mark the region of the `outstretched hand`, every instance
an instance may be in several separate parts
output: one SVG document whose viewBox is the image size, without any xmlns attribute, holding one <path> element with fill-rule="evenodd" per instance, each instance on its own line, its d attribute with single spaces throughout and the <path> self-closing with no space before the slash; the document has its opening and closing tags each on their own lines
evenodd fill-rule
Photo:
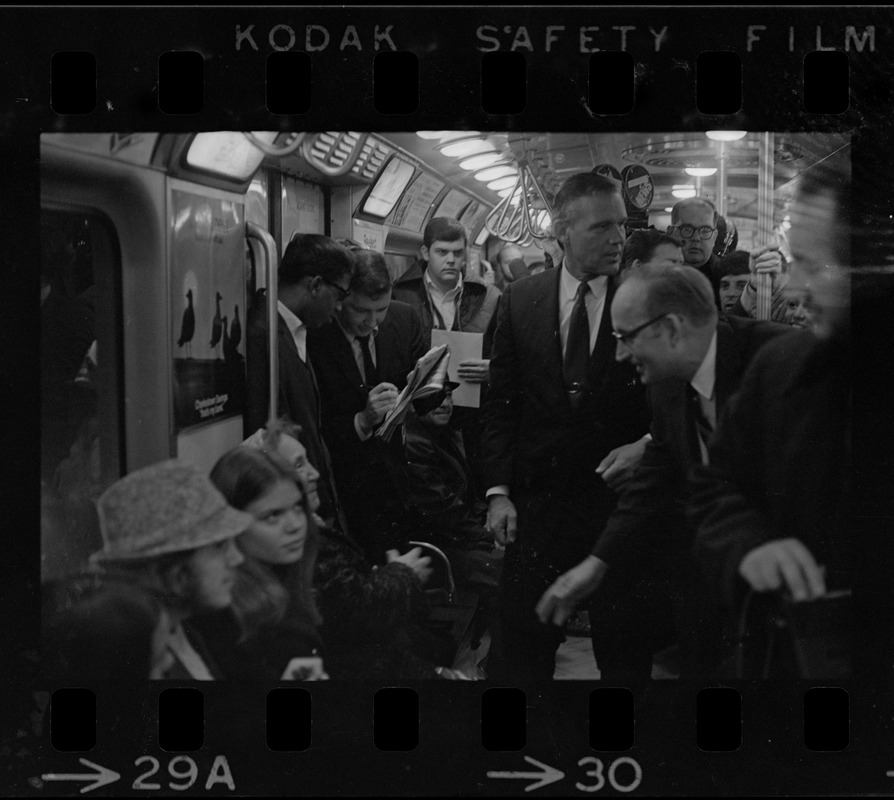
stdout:
<svg viewBox="0 0 894 800">
<path fill-rule="evenodd" d="M 578 605 L 598 589 L 608 568 L 607 564 L 595 556 L 590 555 L 582 562 L 559 577 L 541 597 L 534 611 L 542 623 L 562 626 L 573 613 Z"/>
</svg>

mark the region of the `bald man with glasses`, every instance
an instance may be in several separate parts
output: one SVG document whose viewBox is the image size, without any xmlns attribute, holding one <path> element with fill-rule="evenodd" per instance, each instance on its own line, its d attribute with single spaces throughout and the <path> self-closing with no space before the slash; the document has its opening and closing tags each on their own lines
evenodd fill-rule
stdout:
<svg viewBox="0 0 894 800">
<path fill-rule="evenodd" d="M 761 347 L 783 335 L 801 335 L 782 325 L 739 318 L 719 319 L 710 282 L 692 266 L 637 269 L 618 290 L 611 305 L 612 334 L 617 343 L 616 359 L 633 365 L 648 389 L 652 414 L 651 441 L 588 558 L 561 576 L 543 595 L 536 609 L 542 623 L 560 625 L 586 599 L 604 584 L 591 605 L 594 653 L 603 679 L 632 682 L 650 679 L 653 654 L 673 639 L 673 628 L 680 639 L 682 678 L 706 678 L 720 660 L 719 621 L 691 554 L 692 536 L 682 513 L 688 492 L 688 473 L 693 465 L 705 463 L 708 443 L 721 410 L 737 390 L 745 368 Z"/>
</svg>

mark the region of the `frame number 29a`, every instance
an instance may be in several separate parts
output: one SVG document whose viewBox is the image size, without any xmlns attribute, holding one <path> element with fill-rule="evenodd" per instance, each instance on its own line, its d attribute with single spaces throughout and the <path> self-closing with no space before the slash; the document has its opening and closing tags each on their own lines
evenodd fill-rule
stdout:
<svg viewBox="0 0 894 800">
<path fill-rule="evenodd" d="M 575 787 L 581 792 L 594 793 L 600 791 L 605 785 L 607 781 L 612 788 L 620 792 L 631 792 L 639 786 L 642 780 L 642 770 L 638 762 L 627 756 L 621 757 L 611 762 L 606 770 L 602 761 L 598 758 L 588 756 L 579 760 L 577 765 L 583 767 L 592 766 L 593 768 L 586 771 L 586 777 L 593 779 L 592 783 L 576 782 Z M 632 779 L 625 783 L 620 783 L 617 772 L 619 767 L 626 765 L 632 768 L 633 774 Z"/>
<path fill-rule="evenodd" d="M 170 777 L 167 781 L 168 788 L 175 791 L 186 791 L 192 788 L 199 778 L 199 770 L 195 761 L 187 756 L 176 756 L 167 764 L 167 771 Z M 132 786 L 134 790 L 156 791 L 162 789 L 161 783 L 150 780 L 159 772 L 161 766 L 159 760 L 151 756 L 143 756 L 136 759 L 134 764 L 137 768 L 147 764 L 147 769 L 135 779 Z M 215 758 L 204 785 L 205 791 L 217 784 L 224 784 L 233 792 L 235 787 L 231 771 L 225 756 L 220 755 Z"/>
</svg>

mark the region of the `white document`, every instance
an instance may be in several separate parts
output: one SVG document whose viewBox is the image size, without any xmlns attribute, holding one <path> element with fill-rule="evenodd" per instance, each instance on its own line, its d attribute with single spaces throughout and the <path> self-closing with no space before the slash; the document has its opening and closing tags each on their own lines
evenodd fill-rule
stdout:
<svg viewBox="0 0 894 800">
<path fill-rule="evenodd" d="M 448 366 L 448 376 L 450 380 L 461 384 L 453 392 L 453 405 L 476 408 L 481 406 L 481 384 L 463 382 L 458 376 L 458 368 L 460 363 L 467 359 L 483 359 L 483 334 L 435 329 L 431 333 L 431 343 L 432 347 L 442 344 L 447 344 L 450 352 L 450 358 Z"/>
</svg>

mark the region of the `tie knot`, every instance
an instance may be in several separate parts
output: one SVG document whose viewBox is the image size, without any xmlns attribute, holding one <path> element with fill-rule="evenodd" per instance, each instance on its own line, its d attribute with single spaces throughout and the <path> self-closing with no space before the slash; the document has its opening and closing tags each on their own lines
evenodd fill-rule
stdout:
<svg viewBox="0 0 894 800">
<path fill-rule="evenodd" d="M 588 282 L 584 281 L 580 281 L 577 293 L 577 298 L 582 298 L 586 296 L 591 290 Z"/>
</svg>

